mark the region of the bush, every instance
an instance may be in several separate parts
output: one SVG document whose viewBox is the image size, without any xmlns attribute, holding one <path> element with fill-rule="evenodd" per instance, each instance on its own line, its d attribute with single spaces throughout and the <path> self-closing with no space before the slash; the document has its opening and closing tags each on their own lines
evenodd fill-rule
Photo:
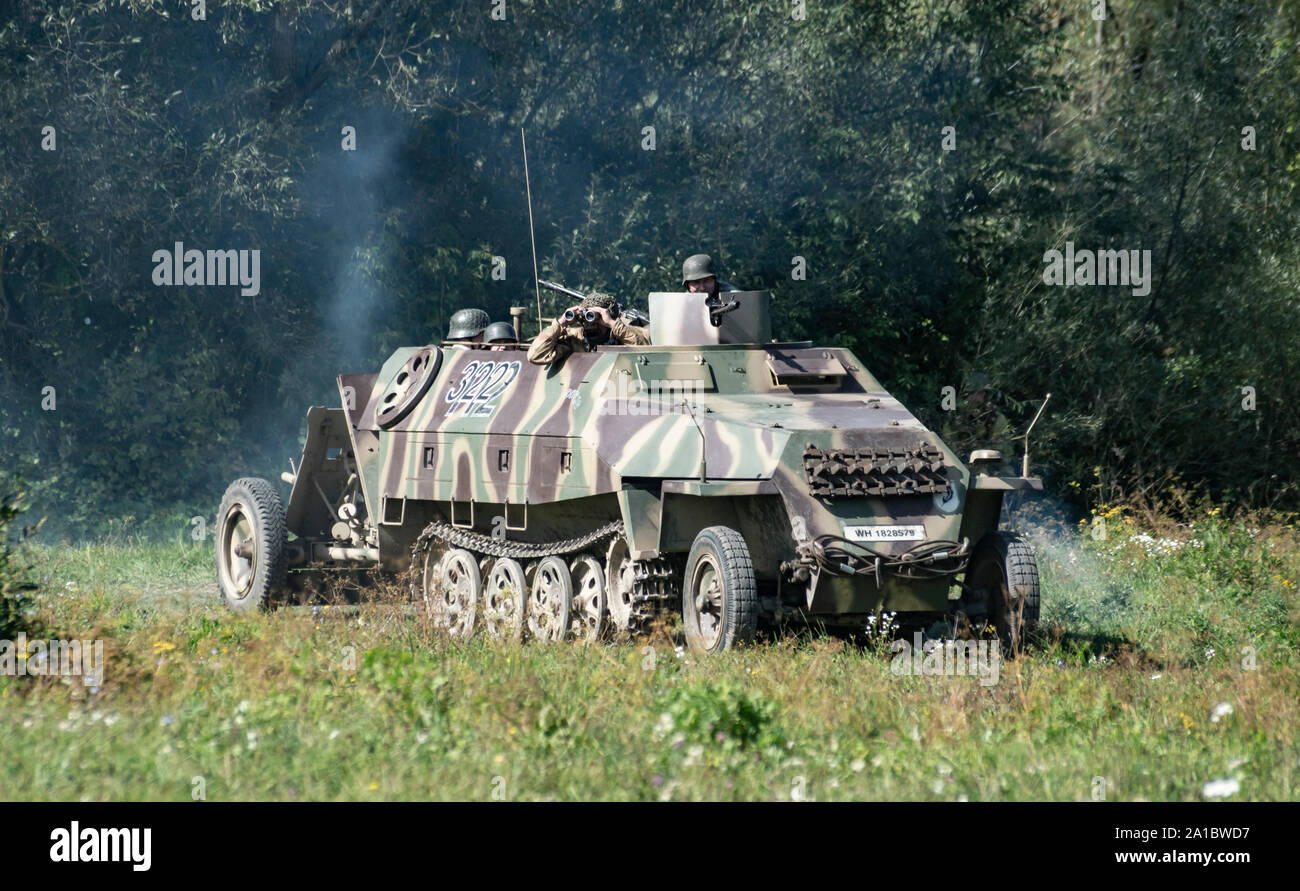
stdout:
<svg viewBox="0 0 1300 891">
<path fill-rule="evenodd" d="M 28 569 L 18 561 L 10 545 L 10 527 L 23 511 L 21 491 L 9 494 L 0 495 L 0 639 L 13 640 L 20 631 L 34 632 L 31 601 L 26 594 L 35 588 L 28 580 Z"/>
</svg>

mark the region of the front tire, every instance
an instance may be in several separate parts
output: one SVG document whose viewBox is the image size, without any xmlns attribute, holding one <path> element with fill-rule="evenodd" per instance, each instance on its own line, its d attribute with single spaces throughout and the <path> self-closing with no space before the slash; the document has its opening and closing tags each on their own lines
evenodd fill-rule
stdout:
<svg viewBox="0 0 1300 891">
<path fill-rule="evenodd" d="M 1019 536 L 1005 531 L 991 532 L 981 540 L 973 556 L 966 580 L 970 587 L 983 589 L 987 594 L 987 614 L 1007 655 L 1014 657 L 1037 631 L 1040 614 L 1040 580 L 1032 547 Z"/>
<path fill-rule="evenodd" d="M 739 532 L 726 526 L 712 526 L 704 529 L 697 535 L 687 560 L 682 601 L 687 643 L 693 650 L 706 653 L 722 652 L 740 644 L 752 642 L 757 628 L 758 604 L 754 570 L 748 547 Z"/>
<path fill-rule="evenodd" d="M 278 493 L 271 483 L 262 478 L 240 478 L 229 485 L 219 507 L 215 554 L 219 591 L 226 606 L 236 612 L 250 612 L 270 603 L 275 594 L 284 587 L 287 571 L 287 533 L 284 510 Z"/>
</svg>

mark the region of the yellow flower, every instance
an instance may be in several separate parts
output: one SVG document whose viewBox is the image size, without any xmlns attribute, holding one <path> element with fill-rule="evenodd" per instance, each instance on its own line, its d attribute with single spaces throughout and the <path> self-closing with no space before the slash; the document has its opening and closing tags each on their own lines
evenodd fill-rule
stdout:
<svg viewBox="0 0 1300 891">
<path fill-rule="evenodd" d="M 378 782 L 371 782 L 369 785 L 369 790 L 374 791 L 379 789 L 379 785 Z"/>
<path fill-rule="evenodd" d="M 155 641 L 153 644 L 153 648 L 157 653 L 168 652 L 175 649 L 176 645 L 168 641 Z"/>
</svg>

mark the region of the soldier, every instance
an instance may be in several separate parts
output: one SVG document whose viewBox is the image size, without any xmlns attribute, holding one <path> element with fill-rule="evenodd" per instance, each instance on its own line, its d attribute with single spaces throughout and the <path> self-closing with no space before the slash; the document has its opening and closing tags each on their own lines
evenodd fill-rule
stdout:
<svg viewBox="0 0 1300 891">
<path fill-rule="evenodd" d="M 714 298 L 720 291 L 727 292 L 740 290 L 728 282 L 722 282 L 717 279 L 712 258 L 706 254 L 697 254 L 689 257 L 683 262 L 682 285 L 691 293 L 707 293 Z"/>
<path fill-rule="evenodd" d="M 498 321 L 488 325 L 482 336 L 483 343 L 492 344 L 492 350 L 503 350 L 505 344 L 512 344 L 517 343 L 514 328 L 511 323 Z"/>
<path fill-rule="evenodd" d="M 572 308 L 578 315 L 571 327 L 566 327 L 562 315 L 533 340 L 528 351 L 528 359 L 532 364 L 547 365 L 562 361 L 571 353 L 581 350 L 590 351 L 602 344 L 645 345 L 650 343 L 649 334 L 644 328 L 626 323 L 620 316 L 617 303 L 612 296 L 594 291 Z M 597 316 L 592 322 L 585 321 L 580 314 L 588 309 L 595 310 Z"/>
<path fill-rule="evenodd" d="M 490 318 L 484 310 L 476 308 L 467 308 L 455 312 L 450 319 L 448 334 L 446 340 L 459 342 L 463 344 L 482 342 L 484 331 L 490 323 Z"/>
</svg>

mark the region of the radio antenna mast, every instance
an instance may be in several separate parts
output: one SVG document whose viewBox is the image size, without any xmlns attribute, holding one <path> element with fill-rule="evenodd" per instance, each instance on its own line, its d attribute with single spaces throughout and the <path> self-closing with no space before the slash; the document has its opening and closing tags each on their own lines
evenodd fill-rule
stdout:
<svg viewBox="0 0 1300 891">
<path fill-rule="evenodd" d="M 521 140 L 525 172 L 530 234 L 530 240 L 532 251 L 539 330 L 539 336 L 543 326 L 540 298 L 540 289 L 531 199 L 531 190 L 526 145 L 526 136 L 521 126 Z"/>
</svg>

